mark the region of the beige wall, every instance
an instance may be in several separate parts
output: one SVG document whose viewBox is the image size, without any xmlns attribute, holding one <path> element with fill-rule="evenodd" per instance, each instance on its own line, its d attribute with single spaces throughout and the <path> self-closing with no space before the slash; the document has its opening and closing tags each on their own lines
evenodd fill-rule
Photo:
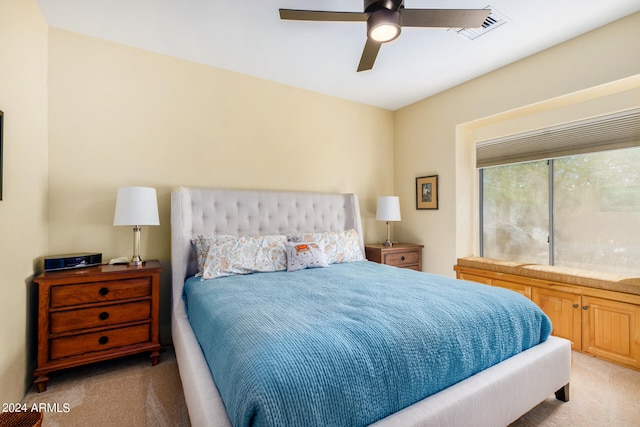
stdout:
<svg viewBox="0 0 640 427">
<path fill-rule="evenodd" d="M 0 203 L 0 402 L 17 402 L 23 397 L 27 382 L 31 381 L 31 361 L 35 359 L 34 339 L 35 320 L 31 314 L 35 300 L 31 279 L 33 275 L 35 260 L 47 250 L 47 85 L 46 79 L 47 65 L 47 26 L 34 0 L 0 1 L 0 108 L 4 113 L 3 182 L 3 199 Z"/>
<path fill-rule="evenodd" d="M 395 141 L 394 180 L 396 193 L 401 199 L 403 220 L 396 229 L 401 240 L 425 244 L 423 266 L 426 271 L 450 276 L 457 257 L 476 254 L 477 248 L 477 173 L 474 167 L 473 141 L 490 135 L 507 134 L 518 129 L 531 129 L 552 118 L 576 119 L 586 117 L 597 111 L 601 113 L 615 111 L 632 105 L 640 106 L 640 100 L 634 87 L 636 79 L 604 85 L 640 73 L 640 52 L 633 40 L 640 39 L 640 12 L 437 95 L 395 112 L 394 117 Z M 440 209 L 436 211 L 415 211 L 415 177 L 439 174 L 440 193 Z"/>
<path fill-rule="evenodd" d="M 166 268 L 162 283 L 162 325 L 169 324 L 170 188 L 176 185 L 190 185 L 241 188 L 281 189 L 329 192 L 354 192 L 359 195 L 366 239 L 379 240 L 385 235 L 384 225 L 375 222 L 375 203 L 377 196 L 393 192 L 393 114 L 388 111 L 309 92 L 56 29 L 51 29 L 49 37 L 50 126 L 49 159 L 49 253 L 100 251 L 105 259 L 132 254 L 131 228 L 112 226 L 116 192 L 119 186 L 130 185 L 152 186 L 158 190 L 161 226 L 142 228 L 142 257 L 160 259 Z"/>
</svg>

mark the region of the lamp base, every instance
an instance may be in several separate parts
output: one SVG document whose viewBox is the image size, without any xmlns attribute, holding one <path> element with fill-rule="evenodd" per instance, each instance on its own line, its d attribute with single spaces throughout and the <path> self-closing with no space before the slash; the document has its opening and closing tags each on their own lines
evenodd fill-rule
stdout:
<svg viewBox="0 0 640 427">
<path fill-rule="evenodd" d="M 137 225 L 133 227 L 133 255 L 129 264 L 133 266 L 141 266 L 143 262 L 140 256 L 140 235 L 141 227 Z"/>
<path fill-rule="evenodd" d="M 393 244 L 390 239 L 390 226 L 389 221 L 386 221 L 387 229 L 387 238 L 383 245 L 386 247 L 392 247 L 393 245 Z"/>
</svg>

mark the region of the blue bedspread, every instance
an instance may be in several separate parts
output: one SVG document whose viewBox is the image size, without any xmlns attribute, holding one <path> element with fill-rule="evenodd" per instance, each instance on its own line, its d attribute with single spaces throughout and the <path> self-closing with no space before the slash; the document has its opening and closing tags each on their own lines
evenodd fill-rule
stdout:
<svg viewBox="0 0 640 427">
<path fill-rule="evenodd" d="M 190 321 L 202 348 L 232 424 L 239 426 L 362 426 L 374 422 L 545 340 L 551 332 L 551 323 L 544 313 L 526 298 L 512 291 L 364 261 L 332 265 L 328 268 L 309 269 L 290 273 L 284 272 L 262 273 L 204 281 L 191 277 L 184 286 Z"/>
</svg>

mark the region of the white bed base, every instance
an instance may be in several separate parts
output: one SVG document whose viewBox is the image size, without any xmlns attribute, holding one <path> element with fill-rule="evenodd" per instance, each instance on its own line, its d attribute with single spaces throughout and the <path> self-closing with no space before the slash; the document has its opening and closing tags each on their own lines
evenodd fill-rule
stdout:
<svg viewBox="0 0 640 427">
<path fill-rule="evenodd" d="M 225 409 L 202 352 L 186 315 L 182 294 L 185 279 L 195 273 L 196 265 L 191 239 L 199 234 L 210 233 L 241 235 L 260 235 L 347 230 L 353 228 L 362 236 L 361 222 L 357 195 L 317 193 L 235 190 L 179 187 L 173 190 L 171 200 L 172 276 L 172 338 L 191 424 L 195 426 L 231 426 Z M 551 337 L 547 341 L 406 408 L 379 421 L 375 426 L 507 426 L 555 392 L 557 397 L 564 393 L 567 401 L 572 348 L 567 340 Z M 364 247 L 361 236 L 361 247 L 364 255 Z"/>
</svg>

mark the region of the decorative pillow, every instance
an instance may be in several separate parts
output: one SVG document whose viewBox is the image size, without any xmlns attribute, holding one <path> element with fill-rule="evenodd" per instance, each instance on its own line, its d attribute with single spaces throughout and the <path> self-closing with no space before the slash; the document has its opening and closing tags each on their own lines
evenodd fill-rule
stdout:
<svg viewBox="0 0 640 427">
<path fill-rule="evenodd" d="M 328 267 L 324 251 L 322 244 L 311 242 L 285 242 L 285 246 L 287 257 L 287 271 L 290 272 L 308 268 L 313 268 Z"/>
<path fill-rule="evenodd" d="M 192 244 L 195 250 L 198 269 L 196 276 L 201 276 L 203 272 L 206 259 L 210 246 L 219 242 L 225 242 L 231 240 L 236 240 L 237 236 L 209 234 L 207 235 L 199 235 L 192 239 Z"/>
<path fill-rule="evenodd" d="M 281 235 L 255 237 L 247 236 L 216 236 L 221 238 L 203 238 L 201 244 L 204 248 L 205 242 L 209 242 L 209 248 L 204 261 L 202 276 L 203 280 L 240 274 L 247 274 L 257 272 L 268 272 L 286 270 L 287 266 L 287 260 L 284 245 L 286 237 Z"/>
<path fill-rule="evenodd" d="M 254 239 L 255 243 L 258 247 L 258 253 L 255 262 L 255 271 L 265 272 L 280 271 L 287 269 L 287 260 L 284 245 L 286 241 L 286 236 L 282 235 L 268 235 L 249 239 Z"/>
<path fill-rule="evenodd" d="M 347 231 L 341 231 L 317 233 L 296 233 L 287 235 L 287 240 L 291 242 L 317 242 L 323 244 L 326 258 L 328 264 L 359 261 L 363 261 L 364 257 L 360 248 L 359 237 L 356 230 L 352 229 Z"/>
<path fill-rule="evenodd" d="M 200 241 L 201 235 L 191 238 L 191 243 L 196 256 L 197 265 L 198 269 L 196 276 L 201 276 L 202 274 L 204 263 L 206 257 L 206 253 L 208 250 L 208 248 L 205 250 Z"/>
</svg>

